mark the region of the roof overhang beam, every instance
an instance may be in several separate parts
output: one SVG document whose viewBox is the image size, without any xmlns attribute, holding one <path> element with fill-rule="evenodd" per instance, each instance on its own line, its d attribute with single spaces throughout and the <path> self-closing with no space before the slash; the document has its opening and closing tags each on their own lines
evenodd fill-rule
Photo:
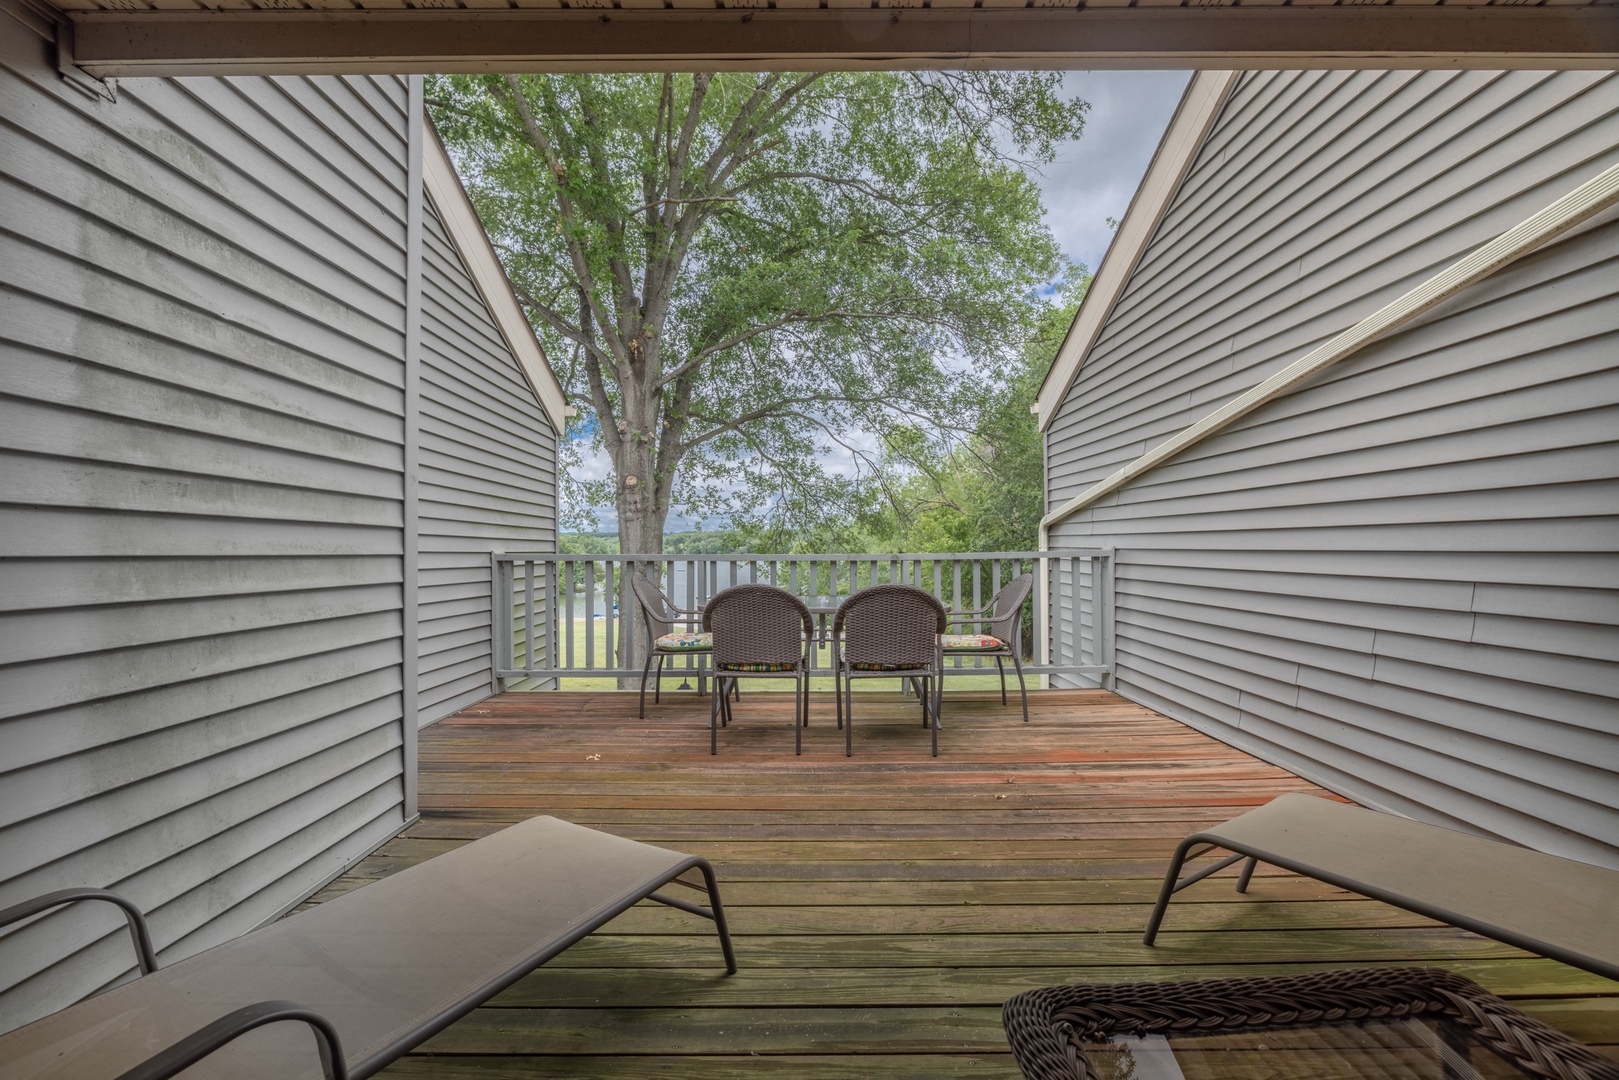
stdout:
<svg viewBox="0 0 1619 1080">
<path fill-rule="evenodd" d="M 96 77 L 261 73 L 451 73 L 455 72 L 963 68 L 1139 68 L 1248 69 L 1307 68 L 1609 68 L 1619 65 L 1619 14 L 1613 6 L 1577 7 L 1349 5 L 1342 6 L 951 9 L 947 8 L 622 10 L 442 9 L 311 11 L 74 11 L 76 62 Z"/>
</svg>

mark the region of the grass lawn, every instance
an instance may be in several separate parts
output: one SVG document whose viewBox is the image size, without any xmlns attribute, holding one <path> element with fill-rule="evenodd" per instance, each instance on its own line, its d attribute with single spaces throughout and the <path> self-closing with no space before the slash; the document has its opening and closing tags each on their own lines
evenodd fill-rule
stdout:
<svg viewBox="0 0 1619 1080">
<path fill-rule="evenodd" d="M 949 674 L 946 678 L 946 689 L 981 690 L 998 688 L 999 680 L 992 663 L 986 661 L 986 674 L 971 674 L 969 668 L 963 667 L 960 674 Z M 618 689 L 618 679 L 613 677 L 562 678 L 560 689 L 568 691 L 609 691 Z M 695 670 L 688 670 L 681 660 L 665 660 L 664 673 L 664 689 L 668 691 L 679 687 L 684 678 L 695 691 L 697 683 Z M 578 618 L 573 621 L 573 666 L 585 666 L 586 619 Z M 792 688 L 791 680 L 749 680 L 745 692 L 789 692 Z M 593 619 L 594 657 L 597 664 L 602 664 L 606 654 L 606 619 Z M 857 688 L 861 691 L 898 691 L 901 687 L 899 679 L 861 679 Z M 833 692 L 833 679 L 829 677 L 813 677 L 810 681 L 812 691 Z M 814 666 L 831 667 L 830 650 L 824 647 L 817 650 Z M 1017 684 L 1011 665 L 1007 664 L 1008 694 L 1016 693 Z M 1032 675 L 1024 677 L 1030 689 L 1038 688 L 1038 678 Z M 639 686 L 637 676 L 632 686 Z M 615 625 L 615 646 L 618 629 Z"/>
</svg>

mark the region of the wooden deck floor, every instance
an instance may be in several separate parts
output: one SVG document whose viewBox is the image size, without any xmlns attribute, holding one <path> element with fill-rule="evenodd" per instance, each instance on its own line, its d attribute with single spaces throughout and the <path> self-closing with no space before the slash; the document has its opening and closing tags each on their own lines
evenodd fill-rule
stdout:
<svg viewBox="0 0 1619 1080">
<path fill-rule="evenodd" d="M 1363 964 L 1415 963 L 1456 969 L 1560 1028 L 1619 1055 L 1619 985 L 1319 884 L 1264 869 L 1246 898 L 1219 880 L 1196 886 L 1172 907 L 1159 949 L 1143 948 L 1138 936 L 1167 857 L 1179 837 L 1286 791 L 1316 791 L 1310 784 L 1106 692 L 1033 693 L 1029 725 L 989 695 L 951 695 L 938 759 L 930 758 L 914 704 L 878 695 L 860 701 L 855 758 L 845 760 L 828 701 L 818 698 L 803 758 L 794 758 L 786 695 L 749 694 L 714 758 L 707 753 L 707 704 L 681 694 L 638 722 L 633 697 L 610 694 L 510 694 L 481 704 L 421 733 L 421 821 L 321 894 L 320 900 L 539 812 L 712 858 L 736 935 L 741 973 L 726 979 L 708 923 L 657 905 L 641 905 L 388 1069 L 386 1077 L 551 1078 L 1016 1078 L 999 1023 L 999 1006 L 1007 996 L 1038 985 L 1274 973 Z"/>
</svg>

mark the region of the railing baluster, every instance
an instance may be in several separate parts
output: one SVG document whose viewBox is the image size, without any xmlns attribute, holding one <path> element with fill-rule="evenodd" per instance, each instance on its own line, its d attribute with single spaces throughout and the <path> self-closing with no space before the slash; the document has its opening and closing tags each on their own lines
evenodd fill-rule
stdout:
<svg viewBox="0 0 1619 1080">
<path fill-rule="evenodd" d="M 524 599 L 523 603 L 524 619 L 524 654 L 526 658 L 525 671 L 535 669 L 534 592 L 535 562 L 531 559 L 524 562 Z"/>
<path fill-rule="evenodd" d="M 587 559 L 584 563 L 585 575 L 585 602 L 584 606 L 586 629 L 585 641 L 586 669 L 595 670 L 595 603 L 595 562 Z"/>
<path fill-rule="evenodd" d="M 639 607 L 621 607 L 617 593 L 630 583 L 624 575 L 644 572 L 689 609 L 701 609 L 715 592 L 731 585 L 764 582 L 787 589 L 813 606 L 837 606 L 850 595 L 877 584 L 903 582 L 924 590 L 954 611 L 977 610 L 1008 581 L 1032 565 L 1045 591 L 1035 593 L 1036 631 L 1030 675 L 1095 677 L 1108 686 L 1113 660 L 1114 550 L 1070 548 L 1044 552 L 926 553 L 786 555 L 764 553 L 678 556 L 523 554 L 491 554 L 491 692 L 500 693 L 503 671 L 560 686 L 560 680 L 639 669 Z M 696 672 L 702 689 L 710 672 L 701 657 L 688 656 L 682 670 Z M 983 657 L 953 658 L 955 669 L 985 670 Z M 597 563 L 601 566 L 603 611 L 596 612 Z M 598 656 L 595 620 L 600 614 L 604 655 Z M 585 634 L 582 659 L 577 639 L 582 627 Z M 817 645 L 815 664 L 820 665 L 824 645 Z"/>
<path fill-rule="evenodd" d="M 573 668 L 575 660 L 574 648 L 575 628 L 574 601 L 574 573 L 575 565 L 572 560 L 561 560 L 563 578 L 562 589 L 565 612 L 565 629 L 563 633 L 564 653 L 562 667 Z"/>
</svg>

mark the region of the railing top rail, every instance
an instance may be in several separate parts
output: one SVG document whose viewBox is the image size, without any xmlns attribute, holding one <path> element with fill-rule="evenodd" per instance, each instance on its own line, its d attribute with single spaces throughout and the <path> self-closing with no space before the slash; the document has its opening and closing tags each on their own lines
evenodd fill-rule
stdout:
<svg viewBox="0 0 1619 1080">
<path fill-rule="evenodd" d="M 554 552 L 497 552 L 491 557 L 502 562 L 551 560 L 562 561 L 595 561 L 614 560 L 653 561 L 772 562 L 881 561 L 897 559 L 912 560 L 960 560 L 964 561 L 1015 560 L 1078 556 L 1104 556 L 1112 553 L 1110 548 L 1095 547 L 1091 548 L 1061 548 L 1042 551 L 1004 552 L 892 553 L 767 554 L 763 553 L 686 554 L 682 553 L 627 553 L 566 554 Z"/>
</svg>

